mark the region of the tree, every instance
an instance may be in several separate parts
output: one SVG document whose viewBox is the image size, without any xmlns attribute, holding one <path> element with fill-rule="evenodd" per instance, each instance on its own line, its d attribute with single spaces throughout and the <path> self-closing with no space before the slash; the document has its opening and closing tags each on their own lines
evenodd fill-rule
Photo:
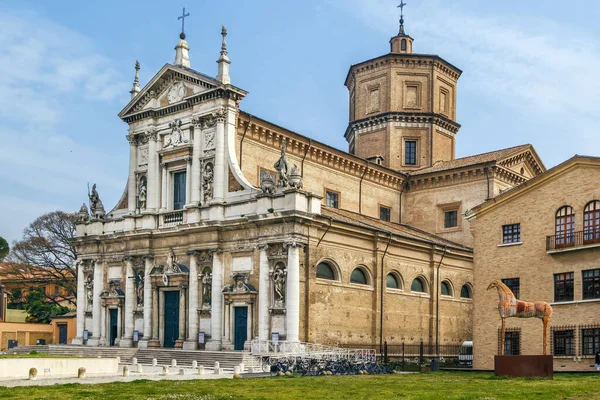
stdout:
<svg viewBox="0 0 600 400">
<path fill-rule="evenodd" d="M 28 293 L 25 297 L 24 309 L 28 315 L 25 322 L 38 323 L 50 323 L 51 321 L 50 317 L 57 315 L 64 315 L 70 310 L 66 307 L 47 302 L 45 294 L 41 288 L 35 288 Z"/>
<path fill-rule="evenodd" d="M 0 236 L 0 262 L 4 260 L 4 258 L 8 255 L 9 251 L 9 247 L 8 243 L 4 238 Z"/>
<path fill-rule="evenodd" d="M 60 211 L 55 211 L 43 215 L 34 220 L 24 231 L 23 239 L 13 244 L 9 257 L 12 262 L 20 264 L 20 268 L 12 272 L 21 275 L 24 280 L 34 280 L 39 287 L 48 284 L 55 285 L 65 290 L 67 294 L 65 300 L 76 307 L 76 292 L 77 272 L 74 262 L 77 256 L 71 241 L 75 237 L 77 214 L 71 214 Z M 40 292 L 47 300 L 57 305 L 63 298 Z"/>
</svg>

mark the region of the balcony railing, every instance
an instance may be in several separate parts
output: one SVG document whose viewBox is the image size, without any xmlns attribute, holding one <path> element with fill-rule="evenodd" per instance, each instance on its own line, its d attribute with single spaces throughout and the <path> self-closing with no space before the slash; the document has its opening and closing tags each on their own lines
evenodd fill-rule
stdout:
<svg viewBox="0 0 600 400">
<path fill-rule="evenodd" d="M 566 232 L 562 234 L 550 236 L 547 236 L 546 241 L 546 247 L 547 251 L 561 250 L 563 249 L 583 247 L 594 244 L 600 244 L 600 228 L 596 228 L 594 229 L 589 229 L 582 231 L 578 231 Z"/>
<path fill-rule="evenodd" d="M 184 222 L 184 210 L 180 210 L 182 211 L 176 211 L 164 214 L 163 215 L 163 225 L 166 226 L 172 226 L 176 225 L 181 224 Z"/>
</svg>

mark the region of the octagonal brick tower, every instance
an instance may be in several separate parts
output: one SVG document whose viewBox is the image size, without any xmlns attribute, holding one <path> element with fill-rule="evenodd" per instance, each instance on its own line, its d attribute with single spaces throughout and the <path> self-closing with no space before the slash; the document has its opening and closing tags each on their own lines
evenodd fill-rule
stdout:
<svg viewBox="0 0 600 400">
<path fill-rule="evenodd" d="M 349 92 L 349 125 L 344 136 L 349 144 L 349 152 L 397 171 L 409 171 L 431 166 L 437 161 L 447 161 L 455 158 L 455 138 L 460 126 L 456 121 L 456 99 L 457 81 L 462 71 L 437 55 L 419 54 L 413 53 L 413 38 L 406 34 L 402 18 L 399 33 L 390 40 L 390 53 L 351 66 L 345 82 Z"/>
</svg>

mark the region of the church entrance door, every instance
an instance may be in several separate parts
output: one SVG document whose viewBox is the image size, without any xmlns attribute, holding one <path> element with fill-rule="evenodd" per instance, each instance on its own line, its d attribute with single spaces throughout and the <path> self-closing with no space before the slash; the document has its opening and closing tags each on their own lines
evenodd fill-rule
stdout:
<svg viewBox="0 0 600 400">
<path fill-rule="evenodd" d="M 179 335 L 179 298 L 180 296 L 179 291 L 164 291 L 164 336 L 163 347 L 170 348 L 174 348 L 174 347 Z"/>
<path fill-rule="evenodd" d="M 244 345 L 247 339 L 248 307 L 244 306 L 245 307 L 235 307 L 235 323 L 234 336 L 235 340 L 234 347 L 235 350 L 244 350 Z"/>
<path fill-rule="evenodd" d="M 116 309 L 110 309 L 109 312 L 109 329 L 110 339 L 109 343 L 110 347 L 115 345 L 115 341 L 117 337 L 118 327 L 118 310 Z"/>
</svg>

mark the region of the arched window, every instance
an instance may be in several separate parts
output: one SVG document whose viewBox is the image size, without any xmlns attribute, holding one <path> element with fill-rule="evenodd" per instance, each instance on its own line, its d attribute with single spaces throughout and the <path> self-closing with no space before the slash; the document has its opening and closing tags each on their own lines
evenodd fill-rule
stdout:
<svg viewBox="0 0 600 400">
<path fill-rule="evenodd" d="M 386 278 L 386 287 L 388 288 L 397 289 L 401 289 L 400 282 L 399 278 L 393 273 L 388 273 L 388 274 Z"/>
<path fill-rule="evenodd" d="M 470 285 L 466 284 L 464 284 L 461 289 L 461 298 L 466 298 L 471 299 L 472 297 L 472 291 Z"/>
<path fill-rule="evenodd" d="M 350 279 L 351 283 L 367 285 L 369 282 L 368 283 L 368 278 L 366 272 L 361 268 L 355 268 L 352 273 Z"/>
<path fill-rule="evenodd" d="M 590 202 L 585 206 L 584 211 L 584 244 L 593 243 L 600 243 L 600 201 L 595 200 Z"/>
<path fill-rule="evenodd" d="M 401 50 L 406 51 L 407 49 L 407 41 L 406 39 L 402 39 L 401 42 Z"/>
<path fill-rule="evenodd" d="M 411 285 L 411 292 L 415 292 L 426 293 L 426 286 L 422 278 L 418 277 L 413 280 L 413 281 Z"/>
<path fill-rule="evenodd" d="M 317 278 L 332 280 L 336 280 L 336 275 L 335 277 L 334 269 L 328 264 L 324 262 L 322 262 L 317 265 Z"/>
<path fill-rule="evenodd" d="M 441 294 L 445 296 L 453 296 L 451 284 L 447 281 L 443 281 L 441 284 Z"/>
<path fill-rule="evenodd" d="M 569 206 L 563 206 L 557 211 L 555 219 L 555 244 L 556 248 L 570 247 L 574 245 L 574 241 L 575 237 L 574 232 L 574 219 L 575 217 L 573 208 Z"/>
</svg>

